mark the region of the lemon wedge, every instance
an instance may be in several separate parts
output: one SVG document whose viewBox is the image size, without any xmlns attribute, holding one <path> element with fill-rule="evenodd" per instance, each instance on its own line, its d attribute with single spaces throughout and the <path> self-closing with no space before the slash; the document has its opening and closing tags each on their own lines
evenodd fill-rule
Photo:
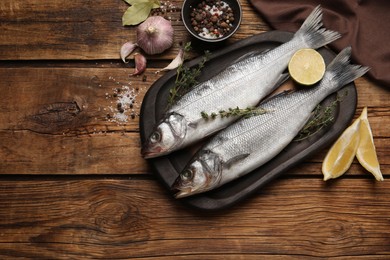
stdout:
<svg viewBox="0 0 390 260">
<path fill-rule="evenodd" d="M 376 180 L 380 181 L 384 180 L 383 176 L 380 170 L 380 166 L 378 161 L 375 147 L 372 133 L 370 125 L 367 116 L 367 108 L 365 107 L 362 112 L 360 130 L 360 140 L 356 155 L 359 162 L 366 170 L 373 174 Z"/>
<path fill-rule="evenodd" d="M 338 177 L 345 173 L 350 167 L 352 163 L 359 145 L 359 136 L 360 120 L 359 118 L 354 121 L 354 123 L 347 128 L 332 146 L 328 152 L 323 162 L 322 166 L 322 170 L 324 177 L 324 181 Z"/>
<path fill-rule="evenodd" d="M 306 49 L 301 49 L 294 53 L 288 64 L 288 68 L 291 78 L 299 84 L 308 86 L 316 83 L 321 80 L 325 73 L 326 67 L 324 60 L 321 54 L 315 50 L 308 48 L 304 48 Z"/>
<path fill-rule="evenodd" d="M 376 153 L 371 130 L 367 116 L 367 107 L 365 107 L 362 112 L 359 118 L 356 119 L 342 134 L 332 146 L 328 152 L 322 164 L 322 170 L 325 181 L 330 179 L 339 177 L 348 170 L 353 160 L 356 156 L 359 162 L 365 169 L 373 174 L 377 180 L 382 181 L 383 179 Z"/>
</svg>

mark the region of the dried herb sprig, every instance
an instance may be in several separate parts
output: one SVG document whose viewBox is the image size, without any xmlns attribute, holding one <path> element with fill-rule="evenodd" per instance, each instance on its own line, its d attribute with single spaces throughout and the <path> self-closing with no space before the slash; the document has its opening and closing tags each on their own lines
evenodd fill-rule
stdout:
<svg viewBox="0 0 390 260">
<path fill-rule="evenodd" d="M 315 109 L 313 110 L 311 119 L 308 121 L 299 133 L 294 139 L 293 141 L 301 141 L 308 138 L 313 135 L 315 134 L 325 127 L 329 126 L 334 120 L 334 116 L 333 116 L 335 108 L 340 101 L 340 99 L 338 98 L 330 104 L 328 105 L 324 108 L 321 104 L 317 105 Z"/>
<path fill-rule="evenodd" d="M 218 116 L 222 118 L 234 116 L 239 116 L 244 118 L 248 118 L 256 115 L 260 115 L 265 113 L 268 112 L 264 109 L 257 107 L 249 107 L 242 109 L 238 107 L 234 108 L 230 108 L 227 110 L 221 110 L 217 112 L 213 112 L 209 113 L 202 111 L 201 114 L 202 118 L 206 120 L 213 119 L 217 118 Z"/>
<path fill-rule="evenodd" d="M 192 87 L 198 83 L 197 79 L 201 73 L 201 71 L 204 67 L 206 62 L 210 59 L 210 52 L 206 50 L 202 59 L 197 66 L 190 68 L 182 64 L 177 69 L 177 73 L 174 85 L 170 90 L 168 101 L 168 105 L 170 106 L 180 97 L 189 91 Z M 186 55 L 191 49 L 191 42 L 185 44 L 184 49 L 184 60 L 186 60 Z"/>
</svg>

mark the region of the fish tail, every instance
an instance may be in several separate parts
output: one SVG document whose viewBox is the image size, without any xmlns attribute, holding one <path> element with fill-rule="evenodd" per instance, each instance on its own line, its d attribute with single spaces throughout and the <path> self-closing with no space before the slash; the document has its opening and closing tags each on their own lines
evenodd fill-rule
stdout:
<svg viewBox="0 0 390 260">
<path fill-rule="evenodd" d="M 346 47 L 341 51 L 327 67 L 327 74 L 332 75 L 331 77 L 338 82 L 338 86 L 343 86 L 351 82 L 365 74 L 369 69 L 369 67 L 357 65 L 350 64 L 351 47 Z"/>
<path fill-rule="evenodd" d="M 307 48 L 311 48 L 316 49 L 321 47 L 341 37 L 339 33 L 334 31 L 328 30 L 322 27 L 322 10 L 320 5 L 318 5 L 306 19 L 299 30 L 295 33 L 295 37 L 298 37 L 302 39 Z"/>
</svg>

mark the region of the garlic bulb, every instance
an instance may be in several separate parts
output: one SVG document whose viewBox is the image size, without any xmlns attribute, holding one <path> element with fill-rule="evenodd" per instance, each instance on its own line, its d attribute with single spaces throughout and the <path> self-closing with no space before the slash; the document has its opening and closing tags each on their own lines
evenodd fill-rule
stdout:
<svg viewBox="0 0 390 260">
<path fill-rule="evenodd" d="M 137 27 L 137 45 L 145 51 L 149 55 L 157 54 L 161 53 L 172 46 L 173 42 L 173 35 L 174 31 L 170 21 L 167 20 L 160 16 L 152 16 L 147 18 L 144 22 Z"/>
</svg>

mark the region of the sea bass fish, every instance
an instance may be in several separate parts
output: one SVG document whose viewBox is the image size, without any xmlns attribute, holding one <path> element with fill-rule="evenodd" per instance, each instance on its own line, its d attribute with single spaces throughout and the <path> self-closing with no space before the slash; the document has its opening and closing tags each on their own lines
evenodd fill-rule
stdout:
<svg viewBox="0 0 390 260">
<path fill-rule="evenodd" d="M 203 147 L 197 153 L 177 178 L 172 187 L 177 192 L 175 196 L 179 198 L 211 190 L 242 176 L 261 166 L 273 158 L 289 144 L 304 126 L 311 116 L 313 109 L 326 97 L 367 72 L 369 68 L 349 63 L 351 48 L 349 47 L 339 53 L 327 68 L 323 78 L 316 86 L 286 94 L 278 95 L 265 101 L 260 106 L 270 112 L 265 114 L 239 120 L 218 133 Z"/>
<path fill-rule="evenodd" d="M 238 107 L 243 108 L 256 106 L 265 97 L 274 90 L 283 73 L 287 67 L 289 61 L 294 53 L 301 48 L 319 48 L 339 38 L 341 34 L 321 28 L 322 12 L 318 5 L 307 18 L 291 40 L 275 48 L 264 53 L 254 53 L 250 55 L 246 55 L 210 79 L 195 86 L 192 90 L 181 97 L 166 113 L 164 117 L 157 125 L 152 133 L 143 145 L 142 154 L 146 159 L 168 154 L 174 151 L 190 145 L 220 130 L 239 118 L 237 117 L 218 117 L 213 120 L 206 120 L 201 116 L 202 112 L 216 112 Z"/>
</svg>

